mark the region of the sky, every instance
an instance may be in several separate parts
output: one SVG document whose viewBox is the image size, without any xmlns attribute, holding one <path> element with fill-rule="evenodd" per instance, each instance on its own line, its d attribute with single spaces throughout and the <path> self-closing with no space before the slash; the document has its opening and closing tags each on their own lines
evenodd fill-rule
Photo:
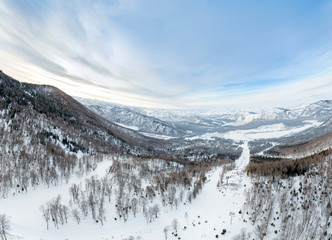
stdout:
<svg viewBox="0 0 332 240">
<path fill-rule="evenodd" d="M 7 74 L 21 81 L 55 86 L 73 96 L 95 99 L 126 105 L 157 108 L 201 109 L 235 109 L 262 108 L 294 105 L 332 98 L 332 1 L 323 1 L 317 0 L 299 1 L 273 0 L 269 1 L 183 0 L 85 0 L 51 0 L 37 1 L 15 0 L 0 0 L 0 69 Z"/>
</svg>

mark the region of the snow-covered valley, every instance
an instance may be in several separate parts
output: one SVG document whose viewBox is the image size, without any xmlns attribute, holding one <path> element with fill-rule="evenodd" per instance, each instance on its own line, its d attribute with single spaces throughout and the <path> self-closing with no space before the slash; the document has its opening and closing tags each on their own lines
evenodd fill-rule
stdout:
<svg viewBox="0 0 332 240">
<path fill-rule="evenodd" d="M 31 240 L 40 239 L 48 240 L 65 239 L 71 240 L 142 239 L 268 239 L 331 239 L 331 193 L 332 180 L 331 117 L 327 117 L 331 101 L 321 101 L 303 109 L 297 114 L 281 109 L 257 118 L 257 113 L 242 113 L 227 115 L 211 113 L 190 114 L 180 111 L 176 113 L 161 111 L 162 120 L 157 118 L 158 112 L 115 106 L 93 106 L 95 110 L 114 120 L 108 120 L 90 110 L 58 89 L 52 87 L 21 83 L 0 72 L 2 97 L 0 101 L 0 238 Z"/>
<path fill-rule="evenodd" d="M 188 140 L 202 139 L 209 140 L 213 140 L 216 138 L 220 138 L 231 139 L 235 141 L 252 140 L 265 139 L 269 139 L 278 138 L 298 133 L 310 128 L 317 127 L 323 123 L 315 120 L 310 121 L 304 121 L 304 125 L 292 127 L 288 127 L 281 123 L 277 124 L 269 125 L 263 125 L 259 127 L 254 129 L 242 130 L 238 130 L 230 131 L 225 133 L 213 132 L 205 133 L 199 136 L 185 138 Z"/>
<path fill-rule="evenodd" d="M 252 217 L 257 206 L 251 202 L 258 185 L 272 180 L 269 178 L 259 178 L 247 175 L 246 168 L 250 160 L 250 152 L 248 140 L 245 136 L 240 146 L 242 150 L 241 157 L 233 163 L 214 166 L 206 172 L 204 183 L 200 192 L 195 198 L 188 200 L 188 195 L 183 196 L 183 201 L 177 200 L 176 204 L 163 204 L 161 194 L 156 192 L 156 197 L 147 201 L 147 205 L 158 205 L 157 217 L 148 218 L 143 211 L 137 213 L 135 217 L 130 213 L 126 220 L 120 218 L 115 207 L 117 190 L 114 184 L 114 190 L 109 202 L 105 199 L 103 224 L 86 216 L 81 215 L 79 224 L 75 219 L 72 210 L 68 212 L 65 223 L 57 227 L 50 221 L 48 230 L 41 209 L 42 205 L 60 195 L 61 203 L 68 204 L 68 209 L 74 206 L 69 189 L 72 184 L 83 186 L 87 183 L 87 179 L 92 177 L 102 179 L 105 175 L 116 174 L 109 171 L 111 165 L 118 161 L 130 164 L 133 159 L 106 158 L 97 165 L 96 169 L 83 176 L 72 176 L 68 182 L 62 181 L 56 186 L 41 185 L 34 188 L 30 187 L 24 192 L 14 191 L 6 198 L 0 200 L 0 213 L 8 215 L 11 222 L 11 235 L 13 239 L 24 239 L 28 240 L 41 239 L 95 240 L 118 239 L 145 239 L 149 240 L 162 239 L 253 239 L 259 238 L 259 232 L 256 227 L 265 222 L 272 224 L 265 232 L 264 239 L 295 239 L 291 237 L 283 238 L 281 230 L 283 225 L 280 221 L 281 200 L 284 195 L 304 186 L 304 176 L 278 180 L 277 184 L 266 185 L 270 192 L 268 197 L 260 203 L 262 214 L 253 221 Z M 270 206 L 270 220 L 266 219 L 263 208 L 271 201 L 278 200 Z M 331 158 L 325 162 L 325 175 L 330 181 Z M 325 239 L 322 230 L 312 239 Z M 319 214 L 320 205 L 313 205 L 312 211 L 317 211 L 316 218 Z M 148 186 L 150 181 L 143 178 L 143 185 Z M 298 239 L 307 239 L 307 235 L 300 234 Z M 319 176 L 315 176 L 310 182 L 319 181 Z M 323 212 L 319 222 L 323 226 Z M 152 163 L 147 163 L 152 168 L 157 166 Z M 288 190 L 282 191 L 283 186 L 288 186 Z M 182 168 L 175 164 L 170 168 Z M 127 197 L 136 194 L 133 192 L 129 192 Z M 178 186 L 178 192 L 174 195 L 178 196 L 181 186 Z M 320 187 L 322 194 L 327 191 Z M 173 172 L 168 166 L 166 171 Z M 332 234 L 330 228 L 326 234 Z M 292 232 L 290 236 L 298 236 Z M 133 174 L 139 174 L 135 169 Z M 331 189 L 331 185 L 325 185 Z M 255 193 L 263 198 L 259 193 Z"/>
<path fill-rule="evenodd" d="M 240 214 L 238 213 L 245 201 L 243 190 L 250 185 L 250 180 L 246 175 L 244 170 L 249 161 L 250 154 L 248 144 L 246 142 L 240 146 L 243 148 L 243 153 L 239 159 L 235 162 L 236 167 L 227 173 L 225 178 L 229 178 L 228 183 L 225 183 L 218 187 L 217 186 L 223 166 L 216 167 L 207 173 L 207 179 L 201 192 L 196 199 L 193 200 L 191 204 L 186 201 L 175 208 L 169 206 L 161 208 L 160 215 L 152 223 L 147 223 L 142 213 L 135 218 L 130 216 L 126 222 L 114 220 L 115 212 L 114 203 L 106 204 L 105 208 L 107 217 L 103 226 L 99 223 L 87 219 L 78 224 L 74 221 L 73 217 L 69 217 L 68 221 L 69 223 L 59 227 L 58 229 L 50 224 L 50 229 L 46 230 L 46 224 L 42 216 L 41 205 L 60 194 L 62 202 L 70 201 L 69 191 L 68 189 L 73 183 L 80 184 L 84 184 L 84 178 L 73 177 L 68 183 L 63 182 L 56 186 L 38 186 L 36 189 L 30 188 L 25 192 L 21 193 L 13 193 L 5 199 L 1 199 L 0 212 L 9 216 L 12 223 L 12 232 L 15 237 L 22 239 L 81 239 L 122 239 L 132 237 L 143 239 L 163 239 L 165 236 L 164 228 L 169 229 L 169 239 L 178 239 L 170 233 L 175 231 L 172 228 L 172 223 L 175 218 L 178 222 L 178 230 L 176 234 L 183 239 L 213 239 L 217 234 L 221 236 L 221 232 L 226 229 L 225 237 L 228 239 L 238 234 L 242 228 L 250 228 L 249 224 L 244 224 Z M 98 165 L 97 169 L 85 177 L 96 176 L 101 177 L 106 174 L 108 168 L 111 164 L 113 160 L 106 160 Z M 230 212 L 234 212 L 235 214 L 231 222 Z"/>
</svg>

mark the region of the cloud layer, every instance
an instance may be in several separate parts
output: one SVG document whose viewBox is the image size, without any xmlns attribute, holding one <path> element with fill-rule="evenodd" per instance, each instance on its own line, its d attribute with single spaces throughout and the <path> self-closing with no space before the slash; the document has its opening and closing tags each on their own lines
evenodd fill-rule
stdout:
<svg viewBox="0 0 332 240">
<path fill-rule="evenodd" d="M 332 1 L 295 1 L 291 3 L 276 1 L 258 1 L 251 3 L 220 1 L 154 1 L 150 0 L 134 1 L 127 0 L 111 1 L 41 1 L 5 0 L 0 2 L 0 69 L 22 81 L 54 85 L 72 95 L 109 101 L 129 105 L 149 107 L 218 109 L 223 108 L 234 109 L 252 107 L 264 107 L 294 103 L 308 102 L 331 97 L 332 79 Z"/>
</svg>

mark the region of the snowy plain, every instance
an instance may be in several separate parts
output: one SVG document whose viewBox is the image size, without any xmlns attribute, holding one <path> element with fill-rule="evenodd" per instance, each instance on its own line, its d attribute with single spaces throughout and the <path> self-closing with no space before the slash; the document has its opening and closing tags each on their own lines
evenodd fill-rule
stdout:
<svg viewBox="0 0 332 240">
<path fill-rule="evenodd" d="M 168 136 L 166 135 L 158 134 L 143 132 L 138 132 L 141 134 L 145 136 L 158 139 L 167 140 L 172 139 L 176 139 L 177 137 Z"/>
<path fill-rule="evenodd" d="M 297 133 L 301 132 L 307 129 L 318 126 L 323 123 L 315 120 L 309 121 L 303 121 L 304 125 L 295 127 L 288 127 L 282 123 L 269 125 L 264 125 L 259 127 L 255 129 L 239 130 L 230 131 L 225 133 L 214 132 L 210 132 L 197 136 L 186 138 L 186 140 L 194 140 L 198 139 L 209 140 L 215 140 L 215 138 L 231 139 L 235 141 L 251 140 L 266 139 L 278 138 L 291 135 Z"/>
</svg>

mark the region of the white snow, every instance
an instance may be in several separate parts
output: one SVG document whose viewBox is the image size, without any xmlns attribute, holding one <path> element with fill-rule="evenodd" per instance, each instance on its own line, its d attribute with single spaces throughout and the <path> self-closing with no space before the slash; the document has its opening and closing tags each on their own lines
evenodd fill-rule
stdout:
<svg viewBox="0 0 332 240">
<path fill-rule="evenodd" d="M 178 137 L 174 137 L 165 135 L 150 133 L 144 132 L 138 132 L 141 134 L 148 137 L 159 139 L 165 140 L 174 139 Z"/>
<path fill-rule="evenodd" d="M 139 130 L 139 127 L 135 126 L 130 126 L 116 122 L 115 121 L 116 124 L 122 127 L 137 131 Z"/>
<path fill-rule="evenodd" d="M 115 214 L 114 201 L 106 206 L 107 220 L 103 226 L 89 219 L 82 221 L 79 225 L 72 220 L 58 229 L 51 225 L 50 230 L 46 230 L 46 224 L 39 209 L 41 205 L 60 194 L 61 194 L 63 203 L 67 203 L 69 199 L 68 187 L 75 183 L 83 183 L 85 178 L 73 177 L 68 184 L 63 183 L 55 187 L 40 186 L 35 190 L 30 188 L 27 193 L 16 196 L 10 196 L 6 199 L 0 199 L 0 213 L 10 216 L 12 230 L 11 231 L 15 238 L 25 240 L 45 239 L 52 240 L 62 239 L 75 240 L 95 240 L 126 239 L 130 236 L 137 237 L 134 239 L 154 240 L 165 239 L 163 229 L 171 224 L 175 217 L 179 222 L 178 236 L 185 240 L 216 239 L 217 234 L 219 239 L 231 239 L 240 233 L 242 228 L 249 232 L 253 232 L 254 227 L 247 218 L 248 216 L 242 211 L 246 200 L 244 192 L 252 187 L 251 179 L 245 174 L 245 169 L 250 159 L 250 151 L 248 143 L 251 139 L 269 136 L 282 136 L 320 123 L 313 121 L 300 128 L 288 129 L 282 124 L 267 125 L 256 129 L 233 131 L 222 135 L 244 143 L 240 146 L 243 150 L 241 156 L 235 162 L 235 168 L 225 173 L 223 184 L 219 189 L 217 186 L 223 166 L 217 167 L 207 174 L 207 182 L 203 187 L 202 191 L 192 203 L 181 204 L 177 209 L 168 207 L 161 208 L 160 216 L 151 223 L 146 223 L 144 215 L 140 214 L 135 218 L 131 215 L 126 223 L 114 220 Z M 104 176 L 111 163 L 110 159 L 98 164 L 97 169 L 88 175 Z M 171 226 L 167 239 L 178 239 L 171 234 Z M 234 213 L 231 225 L 230 212 Z M 225 235 L 221 235 L 222 229 L 226 229 Z M 188 213 L 188 219 L 184 216 Z M 268 235 L 266 239 L 270 239 Z"/>
<path fill-rule="evenodd" d="M 242 130 L 238 130 L 230 131 L 225 133 L 215 132 L 211 132 L 205 133 L 199 136 L 197 136 L 186 138 L 186 140 L 194 140 L 198 139 L 209 140 L 213 140 L 217 138 L 231 139 L 237 141 L 245 140 L 264 139 L 278 138 L 283 137 L 304 131 L 305 130 L 310 128 L 318 126 L 323 123 L 313 120 L 311 121 L 304 121 L 305 125 L 297 127 L 286 127 L 283 123 L 268 125 L 264 125 L 259 127 L 255 129 Z"/>
<path fill-rule="evenodd" d="M 250 159 L 250 152 L 248 144 L 248 141 L 245 141 L 241 146 L 243 150 L 243 151 L 240 157 L 237 161 L 235 161 L 236 168 L 238 171 L 244 171 L 246 167 L 249 163 Z M 241 172 L 239 172 L 240 175 Z"/>
<path fill-rule="evenodd" d="M 245 203 L 244 190 L 251 188 L 251 180 L 244 171 L 250 159 L 250 150 L 247 142 L 256 139 L 263 139 L 278 138 L 300 132 L 312 127 L 319 126 L 319 121 L 305 121 L 303 126 L 297 127 L 288 127 L 283 124 L 264 125 L 256 129 L 230 131 L 225 133 L 213 132 L 190 138 L 188 140 L 201 139 L 212 140 L 217 137 L 231 139 L 244 142 L 240 147 L 244 150 L 239 159 L 235 161 L 235 168 L 225 173 L 223 186 L 216 188 L 223 167 L 217 167 L 207 175 L 207 182 L 203 187 L 202 191 L 193 202 L 180 205 L 177 209 L 168 207 L 162 208 L 160 216 L 151 223 L 146 223 L 144 215 L 140 214 L 135 218 L 131 215 L 126 223 L 114 220 L 115 214 L 114 201 L 106 206 L 107 219 L 103 227 L 89 219 L 82 221 L 79 225 L 72 220 L 56 230 L 50 223 L 50 230 L 46 230 L 46 224 L 39 209 L 42 204 L 61 194 L 63 203 L 68 203 L 69 199 L 68 188 L 74 183 L 84 183 L 85 178 L 74 177 L 67 183 L 63 182 L 58 186 L 48 188 L 44 186 L 40 186 L 35 189 L 29 188 L 28 192 L 0 200 L 0 213 L 10 216 L 13 237 L 18 239 L 27 240 L 43 239 L 52 240 L 62 239 L 75 240 L 90 240 L 123 239 L 132 236 L 147 240 L 158 240 L 164 239 L 163 227 L 170 225 L 175 217 L 179 222 L 178 236 L 185 240 L 216 239 L 217 234 L 219 239 L 230 239 L 239 234 L 242 228 L 252 233 L 253 227 L 251 223 L 242 221 L 246 218 L 240 211 Z M 99 163 L 96 170 L 89 174 L 89 176 L 95 175 L 102 177 L 106 172 L 111 163 L 109 160 Z M 170 139 L 175 137 L 141 132 L 142 135 L 162 139 Z M 178 239 L 171 235 L 172 230 L 169 230 L 168 239 Z M 230 211 L 234 213 L 231 225 Z M 221 235 L 222 229 L 226 229 L 226 235 Z M 227 176 L 228 184 L 224 183 Z M 188 212 L 188 222 L 185 216 Z M 123 126 L 135 130 L 129 126 Z"/>
<path fill-rule="evenodd" d="M 225 123 L 224 126 L 242 126 L 247 124 L 250 122 L 240 121 L 237 121 L 233 122 Z"/>
<path fill-rule="evenodd" d="M 0 199 L 0 213 L 9 216 L 12 228 L 11 233 L 18 238 L 25 240 L 45 239 L 50 240 L 61 239 L 76 240 L 90 240 L 123 239 L 132 236 L 148 240 L 164 239 L 164 235 L 163 230 L 165 226 L 170 225 L 174 218 L 178 219 L 179 223 L 179 228 L 178 235 L 183 239 L 214 239 L 217 234 L 221 237 L 220 233 L 225 228 L 227 231 L 223 239 L 229 239 L 240 233 L 241 228 L 251 228 L 250 224 L 244 222 L 239 212 L 245 200 L 243 193 L 244 189 L 250 185 L 250 181 L 243 171 L 249 160 L 249 150 L 247 142 L 240 146 L 244 149 L 240 158 L 236 162 L 236 168 L 226 174 L 230 177 L 228 185 L 224 184 L 221 188 L 217 189 L 217 184 L 222 167 L 218 167 L 209 173 L 207 182 L 204 186 L 202 191 L 194 201 L 190 204 L 182 205 L 176 210 L 169 207 L 162 208 L 161 214 L 155 221 L 147 224 L 145 219 L 141 214 L 134 218 L 131 216 L 126 223 L 112 220 L 115 215 L 114 202 L 109 205 L 106 209 L 108 216 L 107 220 L 103 226 L 90 220 L 85 220 L 79 225 L 72 220 L 58 229 L 56 229 L 50 223 L 50 230 L 46 230 L 46 224 L 42 217 L 40 206 L 61 193 L 63 204 L 69 201 L 68 187 L 74 183 L 78 183 L 85 180 L 74 177 L 68 184 L 64 183 L 54 187 L 39 186 L 36 190 L 30 188 L 27 193 L 16 196 L 10 196 L 6 199 Z M 103 176 L 111 162 L 105 161 L 98 165 L 97 169 L 88 175 L 96 175 Z M 230 222 L 230 218 L 229 214 L 231 211 L 235 213 L 232 224 Z M 171 234 L 172 230 L 170 230 L 168 239 L 176 239 Z M 186 211 L 188 214 L 188 223 L 185 215 Z"/>
</svg>

